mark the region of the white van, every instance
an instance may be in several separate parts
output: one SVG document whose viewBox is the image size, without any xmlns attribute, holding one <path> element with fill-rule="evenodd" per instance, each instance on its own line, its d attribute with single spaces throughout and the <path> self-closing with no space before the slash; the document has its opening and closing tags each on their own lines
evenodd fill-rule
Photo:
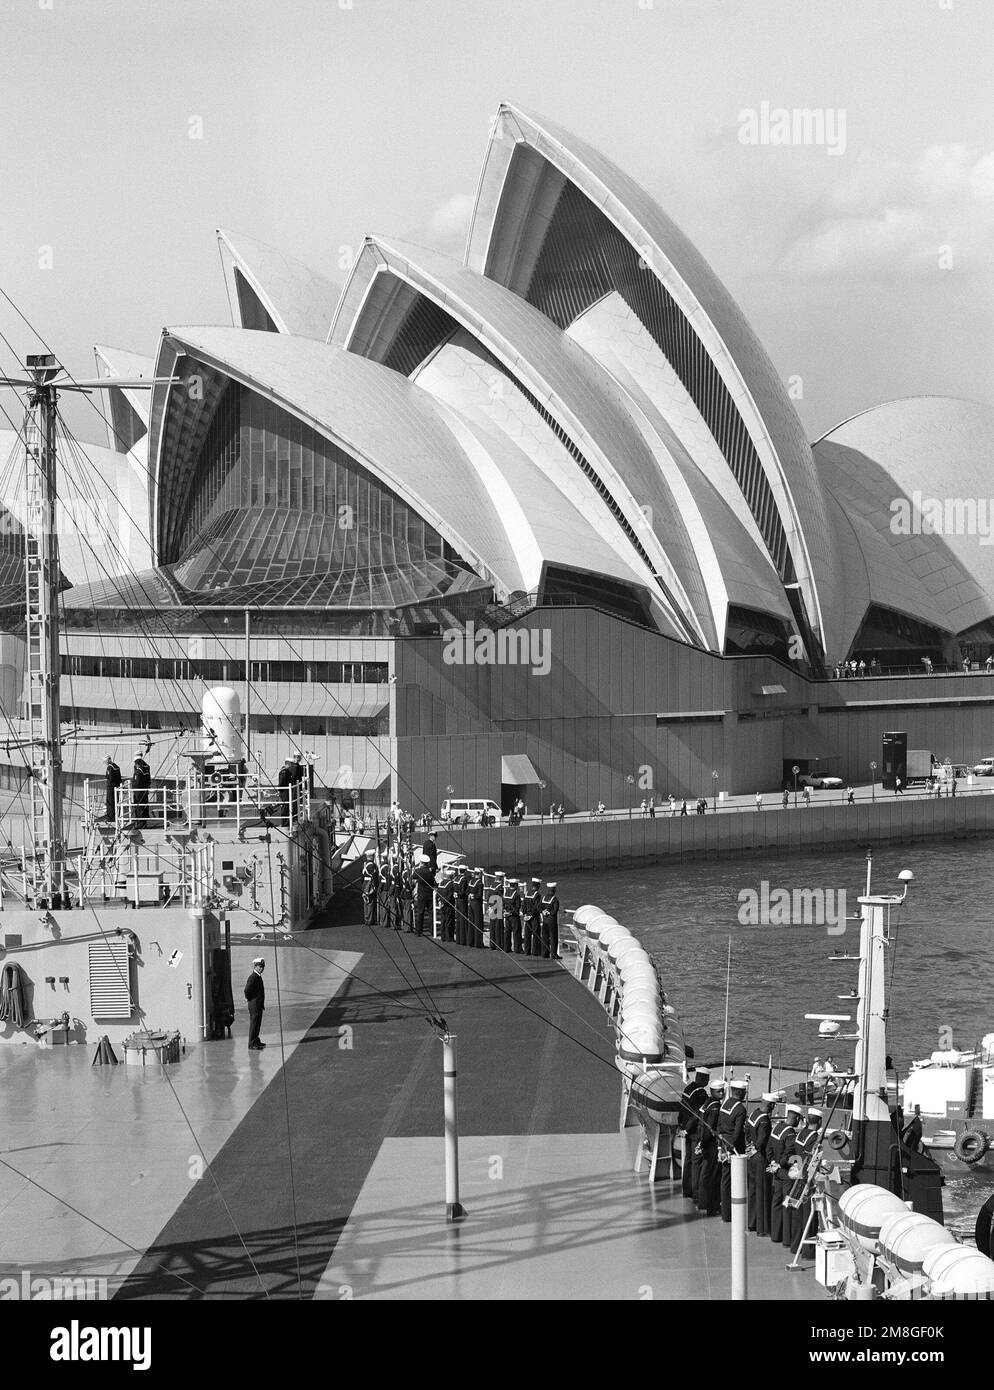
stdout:
<svg viewBox="0 0 994 1390">
<path fill-rule="evenodd" d="M 465 817 L 469 824 L 479 824 L 485 812 L 495 825 L 500 825 L 501 813 L 499 805 L 491 799 L 478 798 L 468 799 L 446 799 L 441 804 L 441 818 L 444 823 L 459 824 Z"/>
</svg>

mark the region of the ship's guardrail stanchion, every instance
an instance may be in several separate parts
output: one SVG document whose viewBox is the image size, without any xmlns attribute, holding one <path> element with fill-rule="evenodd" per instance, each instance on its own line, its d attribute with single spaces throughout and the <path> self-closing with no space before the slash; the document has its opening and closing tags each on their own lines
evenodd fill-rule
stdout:
<svg viewBox="0 0 994 1390">
<path fill-rule="evenodd" d="M 748 1160 L 744 1154 L 733 1153 L 729 1157 L 731 1167 L 731 1301 L 744 1301 L 748 1299 L 747 1236 L 747 1172 Z"/>
</svg>

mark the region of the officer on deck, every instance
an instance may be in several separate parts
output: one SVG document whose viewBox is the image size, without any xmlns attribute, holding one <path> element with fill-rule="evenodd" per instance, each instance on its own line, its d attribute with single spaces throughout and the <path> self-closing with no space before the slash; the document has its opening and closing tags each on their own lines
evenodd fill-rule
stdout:
<svg viewBox="0 0 994 1390">
<path fill-rule="evenodd" d="M 770 1234 L 773 1242 L 789 1245 L 787 1226 L 788 1213 L 784 1208 L 783 1204 L 791 1185 L 788 1172 L 796 1140 L 796 1132 L 803 1113 L 799 1105 L 791 1103 L 786 1106 L 784 1119 L 773 1125 L 769 1146 L 771 1158 L 768 1169 L 771 1180 L 771 1219 Z"/>
<path fill-rule="evenodd" d="M 557 892 L 557 882 L 551 881 L 546 884 L 546 892 L 542 899 L 541 923 L 542 927 L 542 956 L 548 959 L 559 959 L 559 924 L 560 902 Z"/>
<path fill-rule="evenodd" d="M 720 1210 L 720 1179 L 718 1153 L 717 1129 L 725 1083 L 719 1080 L 711 1080 L 708 1089 L 708 1099 L 700 1114 L 699 1131 L 699 1145 L 701 1153 L 700 1174 L 697 1202 L 698 1210 L 709 1216 L 718 1215 Z"/>
<path fill-rule="evenodd" d="M 425 917 L 428 916 L 429 935 L 433 934 L 432 905 L 435 886 L 435 875 L 428 855 L 423 853 L 418 857 L 418 861 L 414 874 L 414 888 L 415 892 L 414 909 L 414 934 L 420 936 L 424 934 Z"/>
<path fill-rule="evenodd" d="M 509 953 L 521 954 L 522 949 L 521 896 L 516 878 L 507 878 L 504 885 L 503 902 L 504 950 Z"/>
<path fill-rule="evenodd" d="M 441 882 L 437 890 L 437 895 L 440 907 L 440 922 L 441 940 L 448 943 L 455 942 L 455 886 L 454 871 L 448 864 L 443 868 Z"/>
<path fill-rule="evenodd" d="M 367 850 L 364 857 L 364 864 L 362 872 L 361 890 L 363 911 L 363 921 L 366 926 L 375 926 L 377 921 L 377 899 L 379 879 L 379 872 L 375 860 L 375 851 Z"/>
<path fill-rule="evenodd" d="M 811 1213 L 811 1186 L 808 1181 L 809 1163 L 819 1146 L 823 1113 L 819 1107 L 810 1107 L 807 1111 L 804 1127 L 796 1134 L 794 1153 L 794 1165 L 800 1174 L 793 1184 L 790 1194 L 789 1218 L 790 1234 L 790 1248 L 795 1255 L 798 1251 Z"/>
<path fill-rule="evenodd" d="M 728 1095 L 720 1108 L 717 1127 L 720 1153 L 720 1200 L 722 1221 L 731 1222 L 731 1154 L 745 1154 L 746 1145 L 745 1130 L 747 1115 L 745 1097 L 747 1093 L 747 1083 L 743 1080 L 731 1080 L 728 1087 Z"/>
<path fill-rule="evenodd" d="M 770 1214 L 771 1190 L 767 1165 L 769 1161 L 769 1146 L 773 1123 L 773 1109 L 777 1098 L 775 1094 L 767 1092 L 762 1095 L 760 1104 L 752 1113 L 747 1124 L 747 1149 L 748 1161 L 747 1180 L 748 1202 L 748 1229 L 763 1237 L 770 1236 Z"/>
<path fill-rule="evenodd" d="M 527 955 L 539 956 L 542 952 L 541 930 L 542 896 L 540 878 L 532 877 L 530 884 L 530 888 L 526 898 L 525 917 L 525 932 L 526 936 L 525 949 Z"/>
<path fill-rule="evenodd" d="M 698 1067 L 693 1077 L 684 1088 L 681 1100 L 681 1122 L 684 1133 L 682 1172 L 682 1191 L 684 1196 L 696 1202 L 699 1190 L 700 1156 L 697 1147 L 700 1113 L 708 1099 L 707 1087 L 711 1078 L 708 1068 Z"/>
</svg>

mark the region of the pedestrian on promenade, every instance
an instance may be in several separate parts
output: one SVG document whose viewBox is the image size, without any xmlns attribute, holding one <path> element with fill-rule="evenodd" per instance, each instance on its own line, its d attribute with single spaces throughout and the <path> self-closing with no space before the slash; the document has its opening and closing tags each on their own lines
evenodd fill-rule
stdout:
<svg viewBox="0 0 994 1390">
<path fill-rule="evenodd" d="M 686 797 L 682 801 L 680 813 L 681 816 L 688 816 L 688 805 Z"/>
<path fill-rule="evenodd" d="M 263 978 L 265 963 L 264 958 L 254 958 L 252 965 L 252 970 L 247 979 L 244 989 L 244 995 L 248 1002 L 249 1020 L 248 1050 L 262 1050 L 267 1045 L 261 1041 L 259 1036 L 265 1004 L 265 988 Z"/>
<path fill-rule="evenodd" d="M 789 806 L 789 799 L 790 797 L 789 788 L 785 786 L 782 793 L 782 807 L 786 810 Z"/>
<path fill-rule="evenodd" d="M 761 793 L 757 791 L 755 798 L 755 810 L 758 812 L 763 809 L 763 799 Z"/>
<path fill-rule="evenodd" d="M 854 791 L 851 785 L 846 788 L 846 802 L 849 806 L 854 804 Z"/>
<path fill-rule="evenodd" d="M 654 798 L 650 798 L 648 810 L 649 818 L 655 820 L 656 812 Z"/>
<path fill-rule="evenodd" d="M 904 794 L 902 780 L 899 776 L 895 776 L 895 795 Z"/>
<path fill-rule="evenodd" d="M 668 799 L 671 817 L 676 814 L 676 799 L 673 794 L 669 794 Z"/>
</svg>

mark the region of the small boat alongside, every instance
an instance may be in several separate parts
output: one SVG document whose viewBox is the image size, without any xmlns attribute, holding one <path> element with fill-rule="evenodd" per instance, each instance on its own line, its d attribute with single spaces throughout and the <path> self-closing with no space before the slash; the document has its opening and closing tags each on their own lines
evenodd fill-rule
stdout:
<svg viewBox="0 0 994 1390">
<path fill-rule="evenodd" d="M 962 1177 L 968 1173 L 994 1173 L 994 1036 L 993 1032 L 985 1035 L 976 1048 L 965 1052 L 952 1048 L 934 1051 L 928 1058 L 912 1063 L 903 1087 L 903 1106 L 906 1120 L 911 1122 L 916 1115 L 921 1126 L 921 1143 L 947 1176 Z"/>
</svg>

